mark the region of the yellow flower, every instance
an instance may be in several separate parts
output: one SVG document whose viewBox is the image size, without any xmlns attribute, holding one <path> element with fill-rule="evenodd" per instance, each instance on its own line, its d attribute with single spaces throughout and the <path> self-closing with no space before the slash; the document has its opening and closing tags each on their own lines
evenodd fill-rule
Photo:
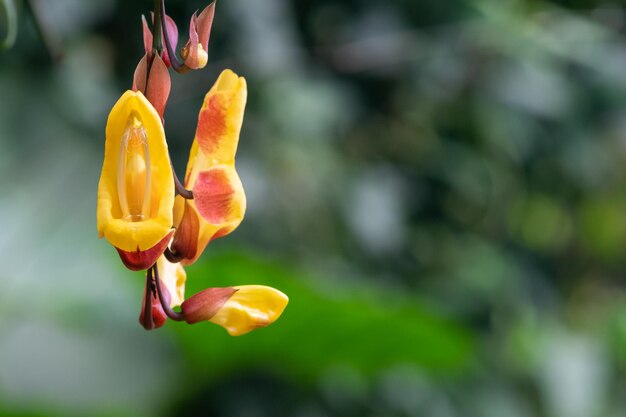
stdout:
<svg viewBox="0 0 626 417">
<path fill-rule="evenodd" d="M 114 106 L 108 118 L 106 130 L 105 156 L 98 190 L 97 213 L 97 224 L 100 237 L 104 237 L 117 249 L 124 262 L 130 269 L 139 270 L 149 268 L 163 252 L 171 240 L 173 217 L 172 210 L 175 196 L 173 175 L 163 128 L 159 114 L 141 92 L 126 91 Z"/>
<path fill-rule="evenodd" d="M 273 288 L 260 285 L 246 285 L 237 287 L 215 288 L 209 288 L 191 297 L 183 302 L 181 307 L 186 321 L 190 324 L 208 320 L 226 329 L 231 336 L 239 336 L 258 328 L 268 326 L 279 318 L 289 301 L 288 297 L 283 293 Z"/>
<path fill-rule="evenodd" d="M 198 124 L 187 167 L 185 182 L 185 188 L 193 190 L 193 200 L 185 200 L 179 196 L 176 200 L 175 211 L 175 224 L 177 229 L 172 246 L 173 252 L 180 256 L 184 265 L 193 264 L 211 240 L 227 235 L 241 223 L 246 209 L 246 201 L 243 187 L 234 166 L 235 156 L 242 124 L 247 96 L 246 80 L 229 70 L 224 70 L 205 98 L 199 116 Z"/>
</svg>

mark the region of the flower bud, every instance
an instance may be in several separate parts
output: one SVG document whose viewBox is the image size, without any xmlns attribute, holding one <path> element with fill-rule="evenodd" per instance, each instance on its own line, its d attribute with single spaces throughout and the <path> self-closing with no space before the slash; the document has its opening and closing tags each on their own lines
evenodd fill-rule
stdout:
<svg viewBox="0 0 626 417">
<path fill-rule="evenodd" d="M 208 46 L 215 9 L 215 2 L 213 2 L 208 6 L 198 15 L 194 14 L 190 20 L 189 33 L 189 40 L 181 52 L 181 56 L 183 57 L 185 66 L 190 69 L 200 69 L 205 67 L 208 60 Z"/>
</svg>

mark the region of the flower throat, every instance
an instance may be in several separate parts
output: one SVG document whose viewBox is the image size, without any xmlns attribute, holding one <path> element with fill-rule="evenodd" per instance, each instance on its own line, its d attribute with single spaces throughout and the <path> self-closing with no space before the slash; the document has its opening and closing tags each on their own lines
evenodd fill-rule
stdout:
<svg viewBox="0 0 626 417">
<path fill-rule="evenodd" d="M 151 166 L 147 135 L 144 127 L 136 112 L 131 112 L 122 137 L 118 161 L 117 184 L 119 201 L 123 219 L 130 222 L 140 222 L 150 217 Z"/>
</svg>

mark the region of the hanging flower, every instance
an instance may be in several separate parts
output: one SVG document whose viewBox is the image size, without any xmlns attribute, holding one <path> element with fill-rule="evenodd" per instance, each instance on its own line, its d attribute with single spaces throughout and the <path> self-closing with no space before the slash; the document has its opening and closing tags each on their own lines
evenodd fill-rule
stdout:
<svg viewBox="0 0 626 417">
<path fill-rule="evenodd" d="M 230 70 L 224 70 L 205 98 L 199 116 L 198 124 L 187 167 L 185 187 L 193 190 L 194 199 L 186 200 L 179 196 L 175 208 L 175 222 L 177 229 L 171 249 L 180 257 L 185 265 L 195 262 L 210 241 L 229 234 L 242 222 L 246 207 L 245 193 L 234 166 L 235 156 L 242 124 L 247 95 L 246 83 L 244 77 L 239 77 Z"/>
<path fill-rule="evenodd" d="M 146 270 L 146 280 L 139 321 L 147 331 L 160 327 L 169 319 L 193 323 L 209 321 L 224 327 L 230 334 L 236 336 L 273 323 L 282 313 L 288 302 L 287 296 L 278 290 L 265 286 L 253 285 L 206 289 L 186 300 L 184 292 L 186 276 L 183 266 L 195 262 L 210 241 L 228 234 L 242 222 L 246 207 L 244 190 L 235 168 L 235 158 L 247 97 L 246 80 L 229 70 L 224 70 L 204 99 L 183 185 L 172 169 L 164 131 L 164 113 L 171 87 L 168 67 L 180 72 L 205 67 L 207 59 L 207 49 L 215 4 L 211 4 L 198 15 L 193 14 L 190 24 L 190 38 L 182 52 L 184 63 L 179 62 L 175 54 L 178 32 L 174 21 L 165 14 L 164 0 L 157 2 L 153 20 L 153 33 L 149 30 L 146 20 L 142 18 L 145 53 L 134 73 L 132 91 L 125 92 L 111 110 L 106 127 L 105 156 L 98 190 L 97 219 L 98 233 L 116 248 L 124 264 L 131 270 Z"/>
<path fill-rule="evenodd" d="M 204 321 L 209 321 L 226 329 L 231 336 L 239 336 L 258 328 L 268 326 L 280 317 L 288 302 L 288 297 L 280 291 L 270 287 L 258 285 L 239 286 L 222 288 L 209 288 L 187 299 L 181 306 L 187 323 L 192 324 Z"/>
<path fill-rule="evenodd" d="M 174 202 L 174 183 L 164 131 L 158 113 L 141 92 L 126 91 L 113 107 L 108 119 L 106 129 L 105 156 L 98 190 L 97 213 L 97 226 L 100 237 L 106 238 L 117 250 L 126 266 L 134 270 L 148 269 L 163 252 L 171 240 L 173 220 L 172 209 Z"/>
</svg>

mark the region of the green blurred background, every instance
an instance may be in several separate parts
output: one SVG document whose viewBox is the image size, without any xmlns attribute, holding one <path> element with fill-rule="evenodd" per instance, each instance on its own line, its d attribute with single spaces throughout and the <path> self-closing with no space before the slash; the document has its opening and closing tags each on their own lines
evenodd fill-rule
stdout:
<svg viewBox="0 0 626 417">
<path fill-rule="evenodd" d="M 249 100 L 236 163 L 249 199 L 246 219 L 235 233 L 210 245 L 199 262 L 188 270 L 188 295 L 210 286 L 259 283 L 275 286 L 289 295 L 290 303 L 278 323 L 237 339 L 210 323 L 191 326 L 170 322 L 159 331 L 145 332 L 138 323 L 144 276 L 124 270 L 114 250 L 97 236 L 95 224 L 96 189 L 102 162 L 105 120 L 113 103 L 131 84 L 134 68 L 142 54 L 140 15 L 150 13 L 152 1 L 39 0 L 40 17 L 51 49 L 62 51 L 64 58 L 53 64 L 24 4 L 20 2 L 17 44 L 0 59 L 0 416 L 92 416 L 351 417 L 617 417 L 626 415 L 626 296 L 624 283 L 626 232 L 626 13 L 621 2 L 605 0 L 552 1 L 490 0 L 310 0 L 218 1 L 206 70 L 172 77 L 173 89 L 164 118 L 175 168 L 182 174 L 203 96 L 224 67 L 248 78 Z M 168 0 L 168 13 L 177 21 L 184 43 L 190 13 L 205 6 L 201 0 Z M 7 29 L 1 14 L 0 35 Z"/>
</svg>

